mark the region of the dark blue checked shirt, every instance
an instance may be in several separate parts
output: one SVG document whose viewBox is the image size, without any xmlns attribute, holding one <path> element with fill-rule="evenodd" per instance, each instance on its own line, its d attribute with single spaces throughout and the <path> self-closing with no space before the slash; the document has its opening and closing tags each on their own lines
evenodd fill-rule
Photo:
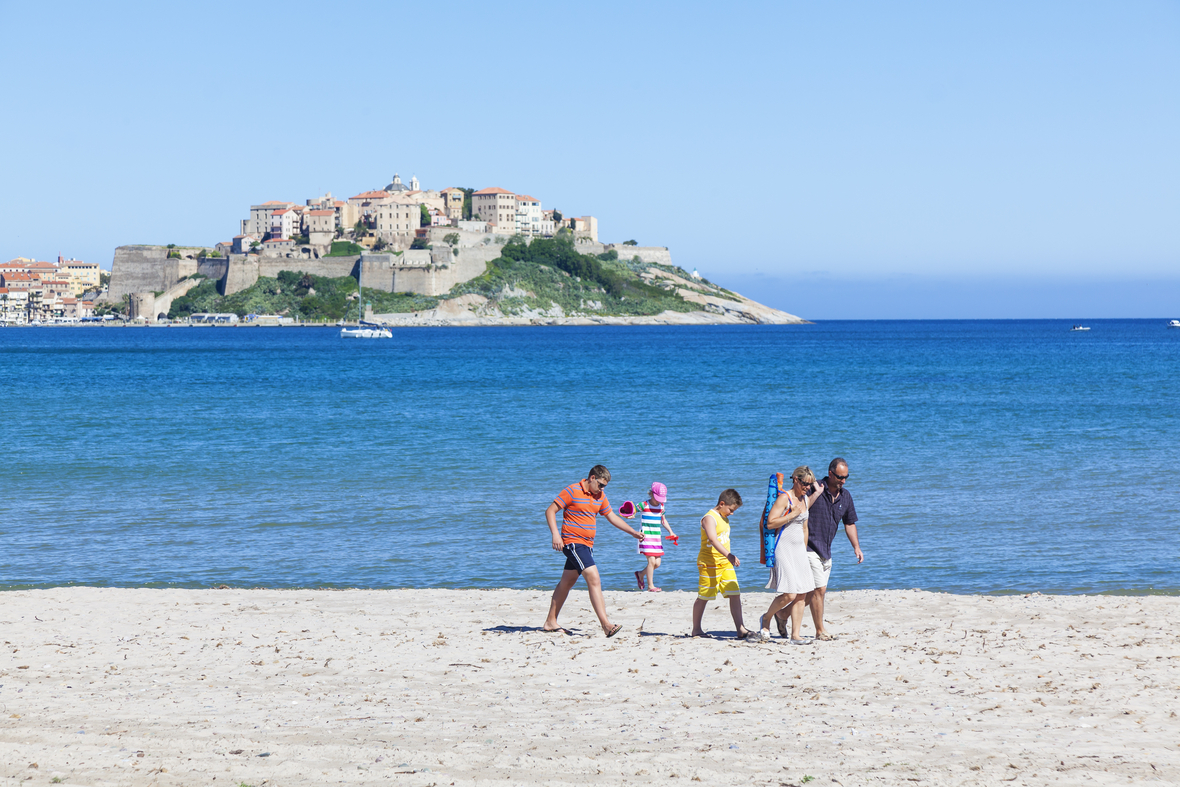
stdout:
<svg viewBox="0 0 1180 787">
<path fill-rule="evenodd" d="M 858 520 L 852 496 L 846 487 L 842 490 L 838 499 L 833 501 L 827 489 L 828 477 L 822 480 L 825 490 L 810 507 L 808 521 L 809 537 L 807 548 L 815 552 L 824 560 L 831 559 L 831 546 L 841 522 L 846 525 L 854 525 Z"/>
</svg>

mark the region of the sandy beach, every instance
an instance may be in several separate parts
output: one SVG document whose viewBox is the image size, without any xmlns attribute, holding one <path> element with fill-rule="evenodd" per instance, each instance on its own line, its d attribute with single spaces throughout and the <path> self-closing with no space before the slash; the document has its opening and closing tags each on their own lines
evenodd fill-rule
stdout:
<svg viewBox="0 0 1180 787">
<path fill-rule="evenodd" d="M 1180 598 L 1151 596 L 958 596 L 915 591 L 852 591 L 828 595 L 833 642 L 749 644 L 732 639 L 727 611 L 711 604 L 704 625 L 722 639 L 688 639 L 693 593 L 608 592 L 608 608 L 625 630 L 610 641 L 600 634 L 583 590 L 573 592 L 561 620 L 575 636 L 540 632 L 549 593 L 517 590 L 450 591 L 180 590 L 61 588 L 0 594 L 0 623 L 5 651 L 0 667 L 0 775 L 6 784 L 145 785 L 223 785 L 404 784 L 409 785 L 640 784 L 673 779 L 710 784 L 1180 784 Z M 771 600 L 763 592 L 742 596 L 750 624 Z"/>
</svg>

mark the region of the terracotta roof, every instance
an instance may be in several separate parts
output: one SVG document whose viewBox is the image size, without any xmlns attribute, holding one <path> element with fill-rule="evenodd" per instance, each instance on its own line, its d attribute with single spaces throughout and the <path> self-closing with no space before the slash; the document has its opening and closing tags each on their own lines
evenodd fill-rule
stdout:
<svg viewBox="0 0 1180 787">
<path fill-rule="evenodd" d="M 15 272 L 7 273 L 3 274 L 6 280 L 23 281 L 31 280 L 34 278 L 31 274 L 21 271 L 17 271 Z"/>
<path fill-rule="evenodd" d="M 389 196 L 389 192 L 382 190 L 378 190 L 376 191 L 370 191 L 361 193 L 349 199 L 381 199 Z"/>
<path fill-rule="evenodd" d="M 474 192 L 475 195 L 485 195 L 502 194 L 513 195 L 515 193 L 496 187 L 489 188 Z"/>
<path fill-rule="evenodd" d="M 267 201 L 261 204 L 264 205 L 285 205 L 289 203 L 280 201 Z"/>
<path fill-rule="evenodd" d="M 293 243 L 292 239 L 286 239 L 276 238 L 274 239 L 268 239 L 262 243 Z"/>
<path fill-rule="evenodd" d="M 313 216 L 335 216 L 335 210 L 313 210 L 308 212 L 308 215 Z"/>
<path fill-rule="evenodd" d="M 530 201 L 539 203 L 541 201 L 533 197 L 526 195 L 518 195 L 517 197 L 518 201 Z"/>
<path fill-rule="evenodd" d="M 284 209 L 286 210 L 276 211 L 272 212 L 272 217 L 276 216 L 280 216 L 286 213 L 295 212 L 290 209 Z"/>
<path fill-rule="evenodd" d="M 0 287 L 0 294 L 5 294 L 9 293 L 9 292 L 8 288 L 4 287 Z"/>
<path fill-rule="evenodd" d="M 454 192 L 463 193 L 462 189 L 455 187 L 448 187 L 450 188 L 443 189 L 440 193 L 446 194 L 444 193 Z"/>
</svg>

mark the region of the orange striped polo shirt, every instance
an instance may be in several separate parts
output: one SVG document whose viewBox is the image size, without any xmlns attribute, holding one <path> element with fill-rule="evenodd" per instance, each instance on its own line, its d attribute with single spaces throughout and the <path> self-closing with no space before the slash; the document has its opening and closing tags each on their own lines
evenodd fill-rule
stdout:
<svg viewBox="0 0 1180 787">
<path fill-rule="evenodd" d="M 596 529 L 596 515 L 610 513 L 612 509 L 604 492 L 600 491 L 598 498 L 592 497 L 587 488 L 588 479 L 584 479 L 563 489 L 554 501 L 563 512 L 561 533 L 563 545 L 578 543 L 592 548 Z"/>
</svg>

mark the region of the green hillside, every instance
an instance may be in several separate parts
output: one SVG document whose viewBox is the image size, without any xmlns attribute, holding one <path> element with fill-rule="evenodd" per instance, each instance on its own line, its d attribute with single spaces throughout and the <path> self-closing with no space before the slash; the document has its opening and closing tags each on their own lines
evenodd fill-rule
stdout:
<svg viewBox="0 0 1180 787">
<path fill-rule="evenodd" d="M 506 316 L 529 311 L 547 311 L 558 305 L 566 315 L 645 316 L 667 311 L 686 312 L 701 308 L 679 296 L 670 282 L 661 286 L 645 282 L 639 274 L 655 268 L 687 280 L 691 278 L 684 270 L 619 259 L 614 251 L 594 256 L 579 253 L 569 237 L 505 244 L 499 257 L 489 263 L 485 274 L 455 287 L 445 297 L 476 293 L 495 301 Z M 351 277 L 328 278 L 295 271 L 281 271 L 276 278 L 263 277 L 247 289 L 226 297 L 218 294 L 213 280 L 206 280 L 173 302 L 168 317 L 181 320 L 193 313 L 279 314 L 307 321 L 334 321 L 357 316 L 357 281 Z M 409 294 L 397 294 L 366 288 L 364 295 L 375 314 L 418 312 L 435 308 L 440 298 Z M 732 297 L 728 292 L 705 283 L 691 286 L 713 296 Z"/>
<path fill-rule="evenodd" d="M 653 315 L 667 310 L 683 312 L 692 311 L 700 307 L 687 302 L 671 289 L 646 283 L 638 274 L 651 266 L 641 263 L 620 261 L 615 251 L 594 257 L 579 253 L 572 242 L 563 238 L 533 240 L 530 244 L 510 243 L 503 247 L 500 257 L 492 261 L 483 275 L 453 288 L 449 297 L 470 293 L 479 294 L 497 301 L 502 312 L 509 316 L 527 310 L 549 310 L 556 304 L 567 314 L 590 314 L 608 316 L 634 316 Z"/>
<path fill-rule="evenodd" d="M 205 280 L 186 295 L 174 300 L 168 315 L 170 319 L 183 319 L 191 314 L 205 312 L 234 313 L 241 317 L 251 313 L 284 315 L 299 318 L 304 321 L 335 321 L 341 319 L 355 319 L 357 315 L 357 281 L 350 276 L 331 278 L 281 270 L 277 278 L 261 277 L 251 287 L 228 296 L 219 295 L 213 280 Z M 365 301 L 372 304 L 374 313 L 405 313 L 433 309 L 439 299 L 419 295 L 389 293 L 365 287 Z"/>
</svg>

